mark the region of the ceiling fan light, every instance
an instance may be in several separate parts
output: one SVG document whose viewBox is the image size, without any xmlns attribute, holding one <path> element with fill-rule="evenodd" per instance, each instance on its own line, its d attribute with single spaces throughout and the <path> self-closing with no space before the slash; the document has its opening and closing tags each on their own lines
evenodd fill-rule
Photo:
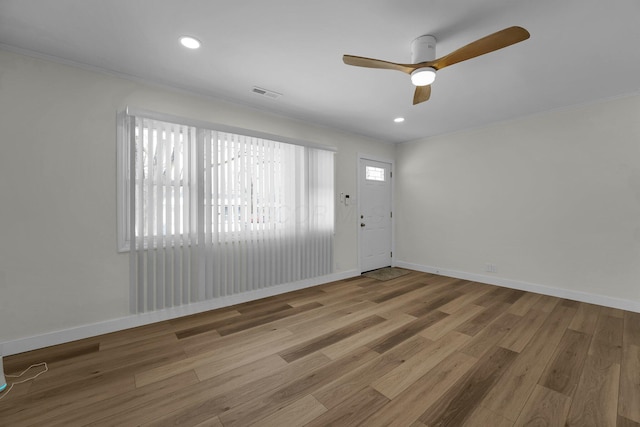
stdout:
<svg viewBox="0 0 640 427">
<path fill-rule="evenodd" d="M 426 86 L 431 84 L 434 82 L 436 75 L 436 70 L 431 67 L 424 67 L 414 70 L 411 74 L 411 79 L 412 83 L 416 86 Z"/>
</svg>

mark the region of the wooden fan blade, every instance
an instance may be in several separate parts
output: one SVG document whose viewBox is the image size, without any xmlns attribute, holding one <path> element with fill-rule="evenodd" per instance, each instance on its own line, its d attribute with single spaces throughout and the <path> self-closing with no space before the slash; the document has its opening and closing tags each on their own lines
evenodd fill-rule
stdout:
<svg viewBox="0 0 640 427">
<path fill-rule="evenodd" d="M 409 74 L 417 68 L 412 64 L 401 64 L 375 59 L 356 56 L 348 55 L 343 55 L 343 62 L 348 65 L 371 68 L 384 69 L 388 69 L 400 71 Z"/>
<path fill-rule="evenodd" d="M 530 35 L 526 29 L 517 26 L 513 26 L 489 35 L 473 42 L 445 56 L 430 62 L 425 66 L 431 66 L 438 70 L 448 66 L 470 59 L 489 53 L 528 39 Z"/>
<path fill-rule="evenodd" d="M 430 98 L 431 90 L 431 85 L 426 85 L 428 86 L 417 86 L 415 92 L 414 91 L 413 105 L 416 105 L 422 102 L 426 101 Z"/>
</svg>

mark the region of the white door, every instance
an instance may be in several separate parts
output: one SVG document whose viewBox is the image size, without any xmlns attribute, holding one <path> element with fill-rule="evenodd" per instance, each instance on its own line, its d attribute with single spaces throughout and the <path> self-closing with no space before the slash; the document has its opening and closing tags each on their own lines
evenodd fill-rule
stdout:
<svg viewBox="0 0 640 427">
<path fill-rule="evenodd" d="M 359 244 L 361 273 L 384 267 L 390 266 L 392 258 L 392 221 L 391 198 L 391 164 L 367 159 L 360 159 L 359 170 Z"/>
</svg>

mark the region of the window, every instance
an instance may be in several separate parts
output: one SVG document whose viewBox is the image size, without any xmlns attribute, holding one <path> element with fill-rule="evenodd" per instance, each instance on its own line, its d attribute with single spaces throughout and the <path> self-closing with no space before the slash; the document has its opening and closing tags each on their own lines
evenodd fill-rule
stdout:
<svg viewBox="0 0 640 427">
<path fill-rule="evenodd" d="M 139 118 L 132 122 L 131 134 L 122 144 L 121 190 L 123 210 L 120 233 L 124 243 L 120 250 L 127 250 L 131 226 L 129 208 L 135 206 L 136 225 L 135 236 L 148 238 L 179 237 L 191 231 L 196 224 L 198 205 L 204 206 L 208 218 L 206 226 L 220 233 L 235 233 L 239 235 L 266 229 L 284 229 L 297 221 L 303 221 L 300 201 L 296 201 L 301 184 L 308 179 L 300 175 L 309 155 L 331 157 L 332 163 L 333 152 L 226 132 L 208 130 L 200 131 L 201 142 L 197 142 L 198 128 L 143 118 Z M 316 183 L 324 185 L 314 190 L 326 195 L 333 195 L 333 164 L 322 175 L 326 178 Z M 326 217 L 321 225 L 333 228 L 333 212 L 323 212 Z M 131 170 L 135 171 L 135 186 L 139 191 L 135 198 L 131 199 Z M 200 197 L 194 202 L 196 193 Z M 327 208 L 333 204 L 325 202 Z"/>
<path fill-rule="evenodd" d="M 365 169 L 365 178 L 366 180 L 377 181 L 385 181 L 385 170 L 386 169 L 372 166 L 366 166 Z"/>
<path fill-rule="evenodd" d="M 141 221 L 136 221 L 136 236 L 159 237 L 164 236 L 181 235 L 185 232 L 189 222 L 184 218 L 188 211 L 185 205 L 188 195 L 190 182 L 184 175 L 189 172 L 188 163 L 185 156 L 192 141 L 195 141 L 195 130 L 188 127 L 166 123 L 157 127 L 150 126 L 149 121 L 140 120 L 134 127 L 134 156 L 135 184 L 141 192 L 136 196 L 136 217 L 144 217 Z M 127 182 L 130 187 L 130 176 L 126 176 Z"/>
<path fill-rule="evenodd" d="M 164 120 L 123 113 L 120 120 L 119 175 L 119 242 L 121 250 L 131 250 L 132 286 L 133 312 L 140 312 L 313 277 L 332 271 L 332 241 L 334 222 L 334 153 L 329 150 L 283 142 L 212 124 L 193 124 L 177 119 Z"/>
</svg>

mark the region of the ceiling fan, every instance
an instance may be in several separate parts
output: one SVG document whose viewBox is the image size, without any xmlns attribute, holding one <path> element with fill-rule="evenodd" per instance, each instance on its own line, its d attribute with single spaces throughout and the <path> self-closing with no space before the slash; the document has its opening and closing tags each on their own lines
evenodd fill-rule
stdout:
<svg viewBox="0 0 640 427">
<path fill-rule="evenodd" d="M 414 105 L 429 100 L 431 92 L 431 84 L 435 79 L 436 71 L 451 65 L 489 53 L 528 39 L 530 35 L 526 29 L 517 26 L 513 26 L 491 34 L 464 46 L 440 58 L 435 59 L 435 48 L 436 40 L 434 36 L 428 35 L 420 36 L 411 43 L 412 57 L 412 63 L 408 64 L 396 63 L 375 59 L 349 55 L 343 55 L 344 64 L 363 67 L 395 70 L 410 74 L 412 82 L 416 87 L 413 100 Z"/>
</svg>

